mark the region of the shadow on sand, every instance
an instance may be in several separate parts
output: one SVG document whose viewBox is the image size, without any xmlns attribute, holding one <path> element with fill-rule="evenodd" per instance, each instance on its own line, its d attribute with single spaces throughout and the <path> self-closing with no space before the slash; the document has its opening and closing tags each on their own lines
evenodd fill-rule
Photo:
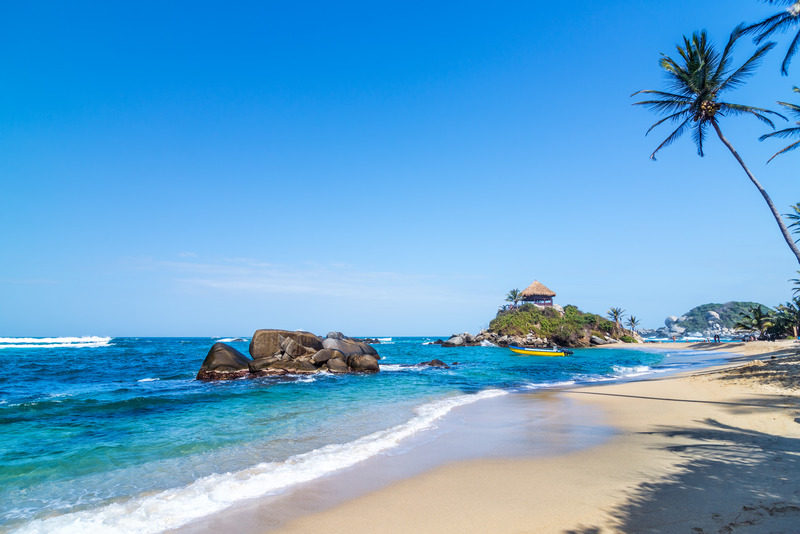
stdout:
<svg viewBox="0 0 800 534">
<path fill-rule="evenodd" d="M 800 524 L 800 485 L 795 477 L 800 468 L 800 440 L 730 426 L 713 419 L 705 419 L 692 428 L 660 428 L 653 432 L 677 441 L 664 448 L 684 458 L 678 473 L 661 480 L 642 484 L 631 492 L 626 503 L 611 513 L 617 528 L 623 532 L 671 533 L 676 532 L 712 533 L 749 532 L 797 532 Z M 738 405 L 749 405 L 746 400 Z"/>
</svg>

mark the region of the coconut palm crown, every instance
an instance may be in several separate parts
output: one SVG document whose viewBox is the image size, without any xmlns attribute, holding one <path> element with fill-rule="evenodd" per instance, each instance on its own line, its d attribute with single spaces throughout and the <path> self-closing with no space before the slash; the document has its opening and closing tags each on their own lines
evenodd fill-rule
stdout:
<svg viewBox="0 0 800 534">
<path fill-rule="evenodd" d="M 683 45 L 677 45 L 679 61 L 662 54 L 660 65 L 667 73 L 670 91 L 645 90 L 636 92 L 633 96 L 641 94 L 652 95 L 654 99 L 637 102 L 633 105 L 642 105 L 666 116 L 651 126 L 647 133 L 665 122 L 678 123 L 677 127 L 655 150 L 650 157 L 654 160 L 656 153 L 690 130 L 700 156 L 704 155 L 703 146 L 709 126 L 713 128 L 718 137 L 733 155 L 766 202 L 787 244 L 800 264 L 800 252 L 770 197 L 746 165 L 734 147 L 722 133 L 718 120 L 727 116 L 751 115 L 774 129 L 770 115 L 785 118 L 778 113 L 765 109 L 721 100 L 722 94 L 743 85 L 744 81 L 753 74 L 761 60 L 776 44 L 770 43 L 760 46 L 739 68 L 733 68 L 732 52 L 735 43 L 744 33 L 741 25 L 733 30 L 722 52 L 718 52 L 709 40 L 705 31 L 695 32 L 691 38 L 683 37 Z"/>
<path fill-rule="evenodd" d="M 763 135 L 758 139 L 762 141 L 768 138 L 774 137 L 779 138 L 785 138 L 796 137 L 800 138 L 800 120 L 795 122 L 796 126 L 780 130 Z M 795 118 L 800 119 L 800 106 L 793 104 L 779 101 L 778 104 L 786 108 L 791 116 Z M 775 158 L 776 156 L 795 149 L 800 145 L 800 139 L 792 143 L 775 154 L 768 160 L 768 162 Z M 794 92 L 800 93 L 800 88 L 796 87 L 792 88 Z"/>
<path fill-rule="evenodd" d="M 767 115 L 782 116 L 774 111 L 720 100 L 721 94 L 743 85 L 745 79 L 751 76 L 766 53 L 774 47 L 776 43 L 769 43 L 759 47 L 749 59 L 734 71 L 731 67 L 733 46 L 744 31 L 740 25 L 732 33 L 722 53 L 717 52 L 704 31 L 694 33 L 691 38 L 683 36 L 684 44 L 676 47 L 680 58 L 679 62 L 663 54 L 659 65 L 666 71 L 671 92 L 644 90 L 636 92 L 632 96 L 643 94 L 653 95 L 656 99 L 637 102 L 633 105 L 642 105 L 667 116 L 654 124 L 648 129 L 647 134 L 655 128 L 665 122 L 679 123 L 678 127 L 661 143 L 651 155 L 651 160 L 663 148 L 669 145 L 690 129 L 700 157 L 704 155 L 703 146 L 709 125 L 718 130 L 718 119 L 730 115 L 752 115 L 774 129 L 774 124 Z"/>
<path fill-rule="evenodd" d="M 791 60 L 800 45 L 800 0 L 762 0 L 762 2 L 774 5 L 783 6 L 787 6 L 786 9 L 744 29 L 745 33 L 756 33 L 755 39 L 756 44 L 760 44 L 769 38 L 794 28 L 798 29 L 791 42 L 781 65 L 781 73 L 788 76 L 788 68 Z"/>
</svg>

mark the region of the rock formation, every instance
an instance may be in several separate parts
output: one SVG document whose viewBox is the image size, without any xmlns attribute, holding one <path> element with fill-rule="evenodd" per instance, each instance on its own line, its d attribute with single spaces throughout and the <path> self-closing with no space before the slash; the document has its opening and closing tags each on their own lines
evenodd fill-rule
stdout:
<svg viewBox="0 0 800 534">
<path fill-rule="evenodd" d="M 368 344 L 351 338 L 347 338 L 338 332 L 331 332 L 327 338 L 321 339 L 310 332 L 263 329 L 256 331 L 251 340 L 249 348 L 251 359 L 225 343 L 217 343 L 212 346 L 197 375 L 197 380 L 219 380 L 271 376 L 310 374 L 322 372 L 342 373 L 361 372 L 379 372 L 378 361 L 380 357 L 375 349 Z"/>
</svg>

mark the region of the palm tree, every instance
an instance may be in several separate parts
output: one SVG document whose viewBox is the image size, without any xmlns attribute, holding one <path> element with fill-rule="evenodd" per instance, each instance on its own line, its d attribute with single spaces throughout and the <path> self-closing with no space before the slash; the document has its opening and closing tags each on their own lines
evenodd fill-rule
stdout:
<svg viewBox="0 0 800 534">
<path fill-rule="evenodd" d="M 790 282 L 794 283 L 793 294 L 796 295 L 800 295 L 800 278 L 796 279 L 791 279 Z M 800 271 L 797 271 L 798 275 L 800 275 Z"/>
<path fill-rule="evenodd" d="M 800 297 L 795 297 L 793 300 L 777 307 L 778 311 L 777 320 L 785 326 L 787 330 L 791 328 L 793 332 L 793 337 L 798 338 L 798 329 L 800 329 Z"/>
<path fill-rule="evenodd" d="M 635 330 L 636 328 L 640 323 L 635 316 L 632 315 L 628 317 L 627 324 L 630 328 L 631 330 L 635 335 Z"/>
<path fill-rule="evenodd" d="M 761 0 L 765 3 L 779 5 L 788 6 L 786 9 L 744 29 L 745 33 L 756 33 L 755 42 L 758 45 L 772 36 L 797 27 L 798 31 L 792 40 L 781 65 L 781 73 L 788 76 L 788 67 L 792 57 L 797 51 L 800 44 L 800 0 Z"/>
<path fill-rule="evenodd" d="M 520 289 L 513 289 L 509 291 L 509 292 L 505 300 L 514 304 L 514 307 L 516 307 L 518 302 L 522 299 Z"/>
<path fill-rule="evenodd" d="M 797 121 L 795 127 L 787 128 L 766 134 L 762 135 L 759 139 L 761 141 L 771 137 L 785 138 L 790 137 L 800 137 L 800 121 Z M 778 101 L 778 104 L 788 109 L 789 114 L 800 119 L 800 106 L 784 102 Z M 778 155 L 793 150 L 799 146 L 800 146 L 800 140 L 798 140 L 784 148 L 772 156 L 768 161 L 768 162 L 775 158 Z M 797 86 L 793 87 L 793 91 L 800 93 L 800 89 Z M 793 226 L 797 224 L 796 222 Z"/>
<path fill-rule="evenodd" d="M 626 311 L 621 308 L 617 308 L 613 307 L 608 310 L 607 315 L 609 318 L 615 322 L 617 335 L 619 334 L 620 328 L 620 322 L 623 316 L 624 311 Z"/>
<path fill-rule="evenodd" d="M 773 325 L 771 314 L 769 310 L 765 311 L 761 305 L 757 305 L 750 308 L 748 313 L 743 316 L 734 326 L 735 328 L 739 328 L 747 330 L 757 330 L 762 338 L 764 336 L 765 332 L 769 327 Z"/>
<path fill-rule="evenodd" d="M 769 196 L 747 167 L 733 146 L 722 133 L 717 119 L 730 115 L 751 115 L 774 128 L 774 125 L 767 115 L 784 116 L 769 110 L 719 100 L 720 95 L 743 84 L 745 79 L 752 75 L 759 62 L 776 43 L 769 43 L 759 47 L 749 59 L 736 69 L 731 68 L 733 46 L 744 30 L 739 26 L 732 32 L 722 53 L 718 53 L 708 39 L 705 31 L 693 34 L 692 39 L 685 37 L 683 46 L 677 46 L 680 62 L 665 55 L 659 64 L 669 75 L 671 92 L 648 90 L 639 91 L 633 95 L 644 94 L 654 95 L 654 99 L 637 102 L 633 105 L 643 105 L 658 113 L 668 115 L 650 127 L 649 131 L 667 121 L 678 123 L 678 127 L 657 147 L 650 157 L 654 159 L 657 152 L 673 142 L 690 129 L 700 157 L 704 155 L 703 146 L 709 125 L 713 128 L 719 138 L 732 154 L 766 201 L 788 245 L 800 264 L 800 253 Z"/>
</svg>

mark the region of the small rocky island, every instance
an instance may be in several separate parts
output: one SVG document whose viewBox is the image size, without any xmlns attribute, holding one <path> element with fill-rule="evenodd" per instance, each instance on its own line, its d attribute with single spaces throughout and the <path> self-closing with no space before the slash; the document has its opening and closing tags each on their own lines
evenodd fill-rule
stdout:
<svg viewBox="0 0 800 534">
<path fill-rule="evenodd" d="M 261 329 L 254 333 L 249 346 L 250 358 L 225 343 L 215 343 L 209 351 L 196 377 L 197 380 L 222 380 L 271 376 L 310 374 L 322 372 L 341 373 L 373 373 L 379 371 L 378 361 L 380 357 L 375 349 L 365 341 L 345 337 L 341 332 L 331 332 L 323 339 L 309 332 L 266 329 Z"/>
</svg>

